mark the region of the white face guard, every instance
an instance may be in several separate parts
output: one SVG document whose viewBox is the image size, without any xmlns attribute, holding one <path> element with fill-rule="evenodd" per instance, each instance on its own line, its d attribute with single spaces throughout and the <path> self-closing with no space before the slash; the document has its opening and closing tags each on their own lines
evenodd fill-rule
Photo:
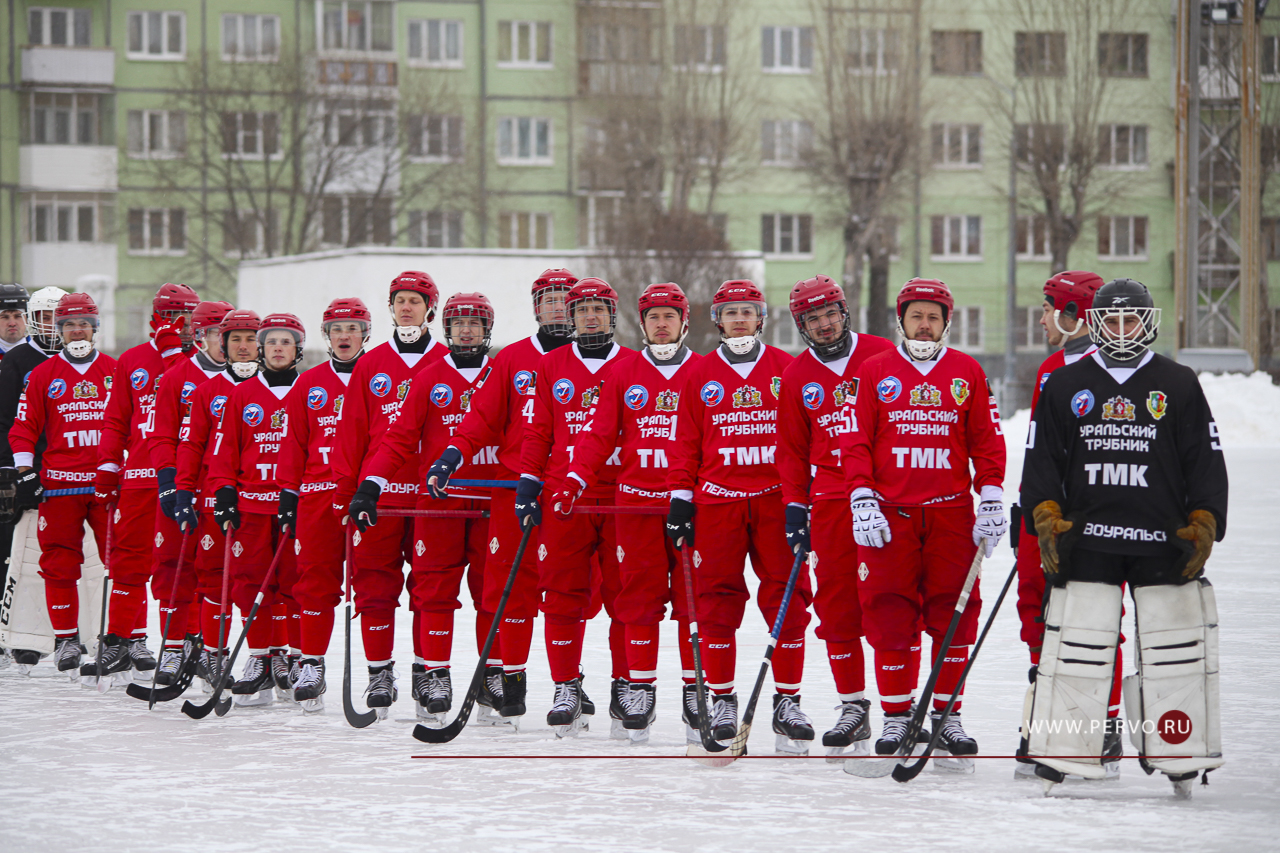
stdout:
<svg viewBox="0 0 1280 853">
<path fill-rule="evenodd" d="M 767 312 L 767 304 L 759 302 L 746 301 L 744 302 L 729 302 L 712 307 L 712 318 L 721 332 L 721 341 L 734 355 L 745 355 L 750 352 L 763 334 Z M 754 334 L 733 338 L 729 338 L 725 336 L 720 318 L 720 313 L 724 308 L 746 304 L 755 306 L 758 314 L 758 325 Z"/>
<path fill-rule="evenodd" d="M 680 335 L 674 343 L 656 344 L 649 341 L 646 333 L 644 337 L 645 343 L 656 360 L 663 361 L 670 360 L 679 350 L 687 336 L 689 329 L 687 311 L 682 313 L 682 325 Z M 643 329 L 643 316 L 642 318 L 642 331 Z"/>
<path fill-rule="evenodd" d="M 1152 307 L 1115 306 L 1104 308 L 1091 308 L 1086 312 L 1089 326 L 1089 333 L 1093 341 L 1104 354 L 1119 361 L 1129 361 L 1143 354 L 1156 339 L 1161 318 L 1161 309 Z M 1125 318 L 1128 314 L 1137 316 L 1139 322 L 1133 334 L 1125 334 Z M 1117 319 L 1118 331 L 1109 328 L 1105 323 L 1108 318 Z"/>
<path fill-rule="evenodd" d="M 79 359 L 86 358 L 95 350 L 98 327 L 98 317 L 89 318 L 93 328 L 93 334 L 88 341 L 63 341 L 63 350 L 72 357 Z M 62 335 L 62 323 L 56 323 L 59 339 Z"/>
<path fill-rule="evenodd" d="M 247 379 L 252 377 L 257 373 L 259 365 L 255 360 L 248 362 L 237 362 L 231 364 L 231 369 L 236 376 L 241 379 Z"/>
<path fill-rule="evenodd" d="M 932 359 L 943 346 L 943 343 L 949 334 L 951 324 L 950 317 L 946 320 L 940 341 L 917 341 L 907 339 L 901 316 L 899 316 L 897 326 L 899 334 L 903 337 L 904 346 L 907 352 L 914 360 L 925 361 Z"/>
<path fill-rule="evenodd" d="M 420 326 L 396 326 L 395 330 L 397 338 L 402 342 L 408 344 L 413 344 L 419 340 L 427 329 L 427 323 Z"/>
</svg>

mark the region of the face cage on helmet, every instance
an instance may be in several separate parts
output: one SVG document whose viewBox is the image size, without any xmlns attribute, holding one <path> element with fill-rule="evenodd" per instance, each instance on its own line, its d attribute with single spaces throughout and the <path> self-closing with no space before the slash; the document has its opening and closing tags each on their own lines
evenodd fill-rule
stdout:
<svg viewBox="0 0 1280 853">
<path fill-rule="evenodd" d="M 548 294 L 559 293 L 567 296 L 571 288 L 567 286 L 555 285 L 539 290 L 532 298 L 535 320 L 538 324 L 541 332 L 553 337 L 569 338 L 573 336 L 574 330 L 571 318 L 566 310 L 566 322 L 558 323 L 543 323 L 539 318 L 540 312 L 540 303 Z"/>
<path fill-rule="evenodd" d="M 807 345 L 820 355 L 829 355 L 840 350 L 850 329 L 848 308 L 846 302 L 842 300 L 837 303 L 827 303 L 808 310 L 797 316 L 792 315 L 800 335 Z M 815 311 L 824 310 L 833 304 L 837 304 L 840 309 L 843 326 L 842 332 L 831 342 L 827 344 L 821 344 L 811 337 L 805 328 L 805 318 Z"/>
<path fill-rule="evenodd" d="M 1086 313 L 1090 337 L 1101 352 L 1119 361 L 1129 361 L 1142 355 L 1156 339 L 1161 318 L 1161 308 L 1117 306 L 1105 308 L 1091 308 Z M 1124 334 L 1124 315 L 1137 315 L 1139 320 L 1138 333 L 1131 337 Z M 1113 336 L 1105 323 L 1106 319 L 1113 316 L 1119 319 L 1120 330 L 1118 336 Z"/>
<path fill-rule="evenodd" d="M 442 320 L 446 345 L 454 355 L 465 357 L 487 354 L 491 344 L 491 337 L 493 325 L 493 312 L 487 310 L 482 313 L 468 307 L 468 313 L 460 313 L 452 316 L 446 315 Z M 481 343 L 467 347 L 453 343 L 451 322 L 456 319 L 481 319 L 483 326 L 484 332 Z"/>
<path fill-rule="evenodd" d="M 617 311 L 617 304 L 615 299 L 598 296 L 590 296 L 580 300 L 567 310 L 572 330 L 571 336 L 581 347 L 592 348 L 602 347 L 613 342 L 616 327 Z M 596 301 L 603 303 L 608 310 L 609 320 L 606 331 L 583 333 L 579 332 L 574 317 L 577 307 Z"/>
</svg>

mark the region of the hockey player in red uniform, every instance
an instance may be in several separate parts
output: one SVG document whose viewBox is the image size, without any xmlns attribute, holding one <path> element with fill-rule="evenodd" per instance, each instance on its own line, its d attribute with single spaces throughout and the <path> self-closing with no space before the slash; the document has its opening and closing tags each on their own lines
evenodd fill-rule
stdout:
<svg viewBox="0 0 1280 853">
<path fill-rule="evenodd" d="M 789 355 L 760 341 L 767 315 L 763 292 L 751 281 L 726 281 L 720 286 L 712 300 L 712 318 L 721 332 L 721 346 L 697 363 L 687 381 L 686 410 L 673 448 L 668 483 L 672 495 L 665 531 L 678 547 L 686 539 L 694 548 L 697 618 L 701 629 L 702 657 L 709 687 L 715 695 L 711 725 L 716 740 L 733 739 L 737 729 L 737 696 L 734 690 L 736 659 L 735 634 L 741 623 L 749 595 L 743 575 L 747 555 L 760 580 L 757 603 L 768 625 L 775 619 L 795 556 L 788 547 L 776 455 L 778 408 L 784 370 L 793 362 Z M 773 699 L 773 723 L 781 750 L 806 752 L 814 735 L 812 724 L 800 708 L 805 629 L 810 619 L 811 583 L 807 569 L 799 576 L 771 664 L 777 692 Z"/>
<path fill-rule="evenodd" d="M 859 370 L 853 429 L 842 439 L 842 463 L 850 490 L 854 537 L 859 546 L 859 594 L 866 636 L 875 653 L 875 673 L 886 721 L 875 751 L 883 755 L 895 754 L 908 727 L 917 674 L 910 650 L 922 622 L 933 643 L 932 656 L 945 656 L 933 697 L 935 727 L 956 686 L 975 637 L 981 599 L 976 585 L 949 649 L 936 648 L 950 624 L 960 590 L 979 546 L 990 556 L 1008 524 L 1003 508 L 1005 448 L 997 407 L 982 369 L 972 357 L 943 345 L 955 304 L 949 288 L 939 280 L 913 279 L 905 284 L 896 298 L 902 345 L 866 360 Z M 977 754 L 978 744 L 963 730 L 959 702 L 943 725 L 939 745 L 956 757 Z M 971 488 L 981 494 L 976 521 Z"/>
<path fill-rule="evenodd" d="M 428 326 L 435 314 L 439 291 L 428 273 L 407 270 L 391 281 L 389 303 L 396 329 L 391 341 L 377 346 L 361 359 L 354 369 L 339 418 L 333 465 L 337 483 L 333 506 L 335 513 L 345 516 L 367 465 L 408 392 L 413 378 L 431 363 L 444 357 L 448 349 L 430 336 Z M 413 552 L 413 524 L 405 517 L 388 518 L 379 526 L 353 534 L 353 590 L 360 617 L 365 654 L 369 664 L 368 707 L 389 708 L 398 697 L 393 658 L 395 608 L 405 584 L 404 564 L 411 561 Z M 383 499 L 386 506 L 413 508 L 418 490 L 417 471 L 409 465 L 387 484 Z M 422 657 L 417 641 L 418 618 L 415 611 L 415 657 Z"/>
<path fill-rule="evenodd" d="M 450 353 L 418 374 L 408 396 L 366 469 L 366 476 L 351 503 L 351 518 L 362 531 L 377 522 L 377 502 L 382 489 L 402 468 L 419 468 L 424 483 L 431 463 L 443 452 L 468 410 L 475 390 L 486 380 L 492 366 L 487 355 L 494 319 L 493 305 L 480 293 L 457 293 L 448 299 L 441 314 L 444 334 Z M 443 726 L 443 715 L 451 708 L 453 695 L 450 670 L 455 611 L 460 608 L 459 592 L 464 572 L 476 612 L 475 631 L 478 650 L 482 650 L 493 621 L 493 612 L 484 608 L 482 595 L 489 526 L 484 518 L 417 517 L 414 522 L 411 594 L 419 620 L 419 638 L 425 672 L 416 705 L 417 716 Z M 486 664 L 485 688 L 477 698 L 482 712 L 476 722 L 491 724 L 503 719 L 496 714 L 502 703 L 492 687 L 500 686 L 501 661 L 492 653 Z M 502 472 L 493 447 L 460 467 L 461 476 L 470 479 L 495 479 Z M 433 499 L 423 490 L 417 500 L 418 509 L 473 510 L 486 509 L 489 501 L 459 497 L 442 501 Z M 488 495 L 489 489 L 467 488 L 467 493 Z"/>
<path fill-rule="evenodd" d="M 200 612 L 194 565 L 196 542 L 195 535 L 187 537 L 184 567 L 170 616 L 168 597 L 172 588 L 183 538 L 177 524 L 176 449 L 182 424 L 189 416 L 192 397 L 197 387 L 225 369 L 225 359 L 221 343 L 220 324 L 232 307 L 228 302 L 200 302 L 191 316 L 191 328 L 196 350 L 189 358 L 183 358 L 166 370 L 157 389 L 151 425 L 148 429 L 148 451 L 152 467 L 156 470 L 159 487 L 155 524 L 156 535 L 152 566 L 152 594 L 160 603 L 161 629 L 167 617 L 169 625 L 155 679 L 159 685 L 172 684 L 200 647 Z"/>
<path fill-rule="evenodd" d="M 622 695 L 627 692 L 627 663 L 622 622 L 617 619 L 615 600 L 619 585 L 616 532 L 612 516 L 575 514 L 564 520 L 550 513 L 544 521 L 537 501 L 544 481 L 549 495 L 563 489 L 576 440 L 610 373 L 634 353 L 613 341 L 617 315 L 617 293 L 600 278 L 584 278 L 574 285 L 564 301 L 574 332 L 574 345 L 545 355 L 537 367 L 533 414 L 526 428 L 514 510 L 522 528 L 529 523 L 541 526 L 538 554 L 539 588 L 543 595 L 544 630 L 550 671 L 556 688 L 547 720 L 559 736 L 578 732 L 583 709 L 580 667 L 585 620 L 590 614 L 593 554 L 601 570 L 600 593 L 604 608 L 612 620 L 609 633 L 612 658 L 611 719 L 622 720 Z M 598 485 L 584 492 L 580 505 L 613 503 L 617 465 L 610 460 L 598 474 Z"/>
<path fill-rule="evenodd" d="M 208 686 L 216 684 L 221 676 L 217 668 L 219 660 L 225 660 L 231 635 L 230 624 L 221 627 L 220 617 L 231 618 L 231 601 L 222 599 L 225 532 L 214 517 L 215 503 L 213 490 L 209 486 L 208 472 L 215 447 L 215 433 L 228 399 L 237 385 L 255 376 L 258 370 L 258 349 L 257 334 L 262 319 L 249 309 L 236 309 L 225 315 L 220 326 L 221 342 L 227 362 L 226 369 L 198 386 L 191 396 L 187 414 L 179 431 L 176 455 L 176 520 L 181 531 L 192 531 L 198 539 L 195 563 L 197 593 L 201 598 L 200 619 L 203 648 L 199 673 Z"/>
<path fill-rule="evenodd" d="M 100 443 L 96 495 L 101 505 L 115 504 L 115 527 L 108 571 L 112 580 L 109 614 L 109 633 L 129 638 L 134 667 L 142 673 L 154 670 L 157 662 L 145 645 L 147 613 L 145 588 L 151 574 L 157 498 L 157 476 L 147 452 L 147 430 L 151 425 L 156 392 L 167 362 L 175 362 L 191 344 L 189 325 L 191 314 L 200 302 L 196 293 L 187 285 L 167 283 L 160 288 L 153 299 L 152 334 L 181 320 L 182 347 L 159 350 L 159 340 L 150 340 L 123 352 L 117 364 Z M 172 487 L 171 483 L 161 482 L 160 491 Z"/>
<path fill-rule="evenodd" d="M 232 538 L 232 597 L 245 620 L 283 535 L 277 517 L 281 491 L 276 481 L 276 459 L 287 424 L 285 398 L 298 378 L 296 366 L 301 360 L 306 330 L 294 314 L 272 313 L 263 318 L 258 333 L 259 375 L 238 385 L 226 402 L 214 439 L 214 451 L 209 466 L 209 488 L 215 496 L 215 520 Z M 285 545 L 275 576 L 271 578 L 259 613 L 272 615 L 273 619 L 255 618 L 245 637 L 249 655 L 242 677 L 231 687 L 237 703 L 245 706 L 271 704 L 273 684 L 283 699 L 292 700 L 291 665 L 283 640 L 273 638 L 276 604 L 284 604 L 289 646 L 300 647 L 298 608 L 291 594 L 297 566 L 294 548 Z"/>
<path fill-rule="evenodd" d="M 605 381 L 599 398 L 577 438 L 563 489 L 551 496 L 550 504 L 559 519 L 567 520 L 576 500 L 598 482 L 610 459 L 618 454 L 617 501 L 620 505 L 665 508 L 670 501 L 666 485 L 668 465 L 686 380 L 699 357 L 683 344 L 688 332 L 689 306 L 684 292 L 674 282 L 648 285 L 639 297 L 639 313 L 646 346 L 639 354 L 618 364 Z M 644 741 L 655 718 L 656 677 L 660 624 L 669 601 L 679 626 L 679 652 L 684 676 L 683 715 L 693 732 L 697 728 L 693 657 L 689 639 L 689 623 L 680 555 L 663 534 L 663 515 L 622 514 L 615 517 L 620 582 L 614 605 L 617 619 L 624 624 L 629 686 L 621 698 L 623 714 L 621 725 L 635 743 Z"/>
<path fill-rule="evenodd" d="M 894 347 L 886 338 L 851 332 L 844 292 L 831 278 L 821 275 L 797 283 L 790 293 L 790 312 L 802 338 L 809 347 L 783 371 L 779 415 L 778 470 L 781 478 L 787 525 L 787 540 L 793 551 L 813 551 L 816 587 L 813 606 L 820 621 L 816 636 L 824 640 L 840 703 L 838 721 L 822 738 L 829 755 L 869 753 L 869 701 L 864 697 L 865 683 L 862 618 L 857 589 L 858 556 L 840 463 L 840 439 L 850 428 L 857 369 L 868 358 Z"/>
<path fill-rule="evenodd" d="M 526 427 L 533 415 L 536 369 L 543 355 L 569 343 L 571 330 L 564 307 L 565 296 L 578 279 L 566 269 L 547 269 L 532 283 L 533 311 L 539 327 L 537 334 L 504 347 L 492 362 L 490 375 L 471 398 L 471 407 L 446 448 L 428 471 L 428 491 L 433 498 L 447 498 L 447 481 L 464 459 L 473 459 L 498 444 L 499 479 L 516 480 Z M 496 641 L 502 663 L 501 673 L 490 671 L 485 678 L 489 692 L 502 698 L 501 716 L 509 718 L 524 716 L 527 689 L 526 668 L 533 632 L 533 622 L 540 604 L 534 560 L 528 559 L 515 579 Z M 490 498 L 489 553 L 486 563 L 483 609 L 495 611 L 522 534 L 513 511 L 515 498 L 514 491 L 498 488 Z M 531 555 L 538 550 L 538 531 L 530 536 L 527 553 Z M 586 715 L 595 712 L 589 701 L 583 704 Z M 419 677 L 419 665 L 415 664 L 415 677 Z"/>
<path fill-rule="evenodd" d="M 78 635 L 79 601 L 77 586 L 84 557 L 82 547 L 86 519 L 94 532 L 100 556 L 106 561 L 107 510 L 90 495 L 64 495 L 39 501 L 45 489 L 81 488 L 94 480 L 98 457 L 98 442 L 116 361 L 95 349 L 99 312 L 91 297 L 81 292 L 64 295 L 55 310 L 56 331 L 63 343 L 62 351 L 36 366 L 30 374 L 8 437 L 17 470 L 17 503 L 39 504 L 38 537 L 41 549 L 40 574 L 45 581 L 47 606 L 55 637 L 54 658 L 58 671 L 76 673 L 85 650 Z M 123 672 L 131 666 L 129 644 L 130 624 L 125 635 L 110 634 L 104 638 L 101 656 L 104 672 Z M 33 468 L 36 446 L 43 435 L 46 442 L 39 472 Z"/>
<path fill-rule="evenodd" d="M 339 415 L 352 373 L 367 344 L 372 316 L 362 300 L 354 298 L 333 299 L 323 314 L 322 329 L 330 354 L 329 360 L 304 372 L 285 399 L 287 428 L 279 451 L 276 475 L 281 492 L 277 518 L 281 529 L 296 537 L 297 576 L 292 594 L 300 610 L 300 647 L 291 650 L 301 658 L 293 696 L 306 712 L 322 711 L 326 689 L 324 657 L 333 631 L 335 609 L 342 597 L 345 528 L 333 522 L 332 493 L 336 487 L 330 460 L 333 453 Z"/>
</svg>

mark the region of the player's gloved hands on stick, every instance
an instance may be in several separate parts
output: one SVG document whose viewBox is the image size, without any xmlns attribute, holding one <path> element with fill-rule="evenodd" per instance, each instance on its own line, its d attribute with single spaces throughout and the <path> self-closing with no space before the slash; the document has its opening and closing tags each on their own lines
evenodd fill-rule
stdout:
<svg viewBox="0 0 1280 853">
<path fill-rule="evenodd" d="M 175 510 L 172 517 L 182 532 L 194 532 L 198 524 L 198 514 L 195 508 L 193 492 L 185 490 L 175 490 Z"/>
<path fill-rule="evenodd" d="M 238 507 L 238 494 L 235 488 L 231 486 L 222 486 L 215 492 L 215 509 L 214 514 L 215 522 L 225 531 L 231 528 L 239 529 L 241 522 Z"/>
<path fill-rule="evenodd" d="M 177 504 L 176 469 L 172 467 L 157 469 L 158 500 L 162 513 L 167 517 L 176 521 Z"/>
<path fill-rule="evenodd" d="M 348 509 L 349 517 L 361 532 L 377 524 L 377 504 L 382 488 L 374 481 L 366 479 L 360 485 L 350 502 Z"/>
<path fill-rule="evenodd" d="M 693 518 L 695 514 L 695 507 L 692 502 L 679 498 L 672 498 L 665 526 L 665 532 L 668 538 L 672 540 L 677 548 L 687 545 L 692 547 L 694 543 L 694 531 Z"/>
<path fill-rule="evenodd" d="M 1176 534 L 1177 539 L 1190 543 L 1190 547 L 1175 543 L 1186 551 L 1186 562 L 1182 565 L 1181 576 L 1189 580 L 1196 579 L 1202 575 L 1216 538 L 1217 518 L 1207 510 L 1194 510 L 1189 514 L 1187 526 L 1177 529 Z"/>
<path fill-rule="evenodd" d="M 541 524 L 541 512 L 537 499 L 542 489 L 542 482 L 523 476 L 518 479 L 516 489 L 516 498 L 514 509 L 520 526 L 523 531 L 530 523 L 536 527 Z"/>
<path fill-rule="evenodd" d="M 585 490 L 585 486 L 574 477 L 567 477 L 563 488 L 552 495 L 551 500 L 553 511 L 557 518 L 568 520 L 571 516 L 575 502 Z"/>
<path fill-rule="evenodd" d="M 1058 537 L 1074 528 L 1073 522 L 1064 519 L 1059 505 L 1053 501 L 1045 501 L 1035 507 L 1033 514 L 1034 525 L 1038 536 L 1042 567 L 1047 578 L 1057 575 L 1060 569 L 1059 562 Z"/>
<path fill-rule="evenodd" d="M 426 483 L 429 495 L 435 499 L 443 499 L 448 497 L 447 488 L 449 480 L 461 464 L 462 458 L 460 451 L 451 446 L 446 448 L 439 458 L 433 463 L 428 472 Z"/>
<path fill-rule="evenodd" d="M 278 508 L 277 518 L 282 533 L 291 538 L 295 537 L 297 528 L 297 511 L 299 499 L 298 493 L 282 488 Z"/>
<path fill-rule="evenodd" d="M 787 543 L 793 553 L 810 552 L 810 526 L 809 510 L 807 506 L 795 504 L 788 504 L 785 508 L 785 526 Z"/>
<path fill-rule="evenodd" d="M 1009 524 L 1004 514 L 1003 502 L 999 500 L 984 500 L 979 503 L 973 530 L 973 539 L 975 544 L 984 548 L 986 557 L 991 558 L 1000 539 L 1008 530 Z"/>
<path fill-rule="evenodd" d="M 851 499 L 851 510 L 853 521 L 853 531 L 856 544 L 866 547 L 882 547 L 892 539 L 888 522 L 874 498 Z"/>
<path fill-rule="evenodd" d="M 94 489 L 94 499 L 100 506 L 107 507 L 119 501 L 119 473 L 100 469 L 96 473 Z"/>
</svg>

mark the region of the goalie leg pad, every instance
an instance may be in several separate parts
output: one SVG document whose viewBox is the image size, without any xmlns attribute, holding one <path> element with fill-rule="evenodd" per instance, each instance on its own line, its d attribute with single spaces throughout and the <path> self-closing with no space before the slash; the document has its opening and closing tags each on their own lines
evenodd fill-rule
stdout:
<svg viewBox="0 0 1280 853">
<path fill-rule="evenodd" d="M 33 650 L 45 655 L 54 651 L 54 636 L 46 605 L 44 581 L 39 574 L 40 547 L 38 539 L 38 512 L 33 510 L 22 513 L 15 526 L 8 573 L 0 607 L 0 644 L 7 648 Z"/>
<path fill-rule="evenodd" d="M 1214 590 L 1206 579 L 1184 584 L 1134 587 L 1133 591 L 1138 653 L 1137 674 L 1125 680 L 1125 701 L 1133 743 L 1149 766 L 1173 775 L 1220 767 L 1224 762 L 1221 747 L 1218 658 L 1218 621 Z"/>
<path fill-rule="evenodd" d="M 1028 756 L 1053 769 L 1090 778 L 1104 778 L 1105 771 L 1101 763 L 1106 715 L 1112 683 L 1121 616 L 1122 590 L 1118 585 L 1072 581 L 1051 591 L 1045 618 L 1045 634 L 1029 717 L 1023 724 L 1028 736 Z M 1097 759 L 1067 759 L 1042 756 L 1097 756 Z"/>
</svg>

